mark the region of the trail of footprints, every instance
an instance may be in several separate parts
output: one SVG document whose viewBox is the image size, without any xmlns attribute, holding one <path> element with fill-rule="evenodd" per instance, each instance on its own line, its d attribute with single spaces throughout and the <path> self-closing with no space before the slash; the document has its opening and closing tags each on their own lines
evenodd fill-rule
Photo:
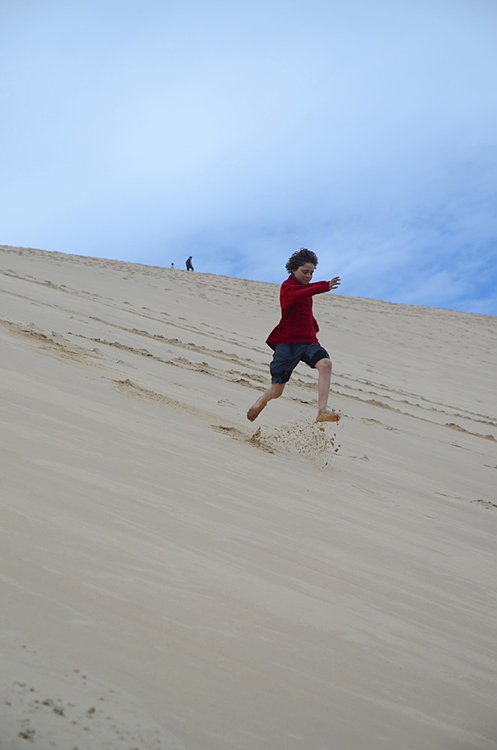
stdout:
<svg viewBox="0 0 497 750">
<path fill-rule="evenodd" d="M 4 685 L 2 689 L 3 716 L 2 739 L 10 742 L 9 747 L 16 748 L 33 746 L 46 749 L 67 750 L 161 750 L 178 748 L 174 740 L 165 743 L 161 730 L 142 727 L 142 719 L 132 706 L 128 706 L 125 699 L 107 686 L 94 682 L 76 667 L 71 674 L 65 674 L 58 693 L 51 693 L 49 689 L 19 680 Z"/>
<path fill-rule="evenodd" d="M 152 333 L 135 327 L 128 328 L 97 317 L 78 314 L 71 317 L 102 324 L 110 331 L 119 331 L 136 344 L 124 343 L 121 336 L 106 338 L 69 332 L 63 336 L 53 331 L 49 334 L 38 330 L 33 326 L 28 327 L 3 320 L 13 333 L 26 336 L 44 353 L 80 366 L 103 367 L 110 364 L 99 350 L 111 347 L 137 356 L 151 358 L 165 365 L 183 368 L 261 391 L 268 382 L 267 362 L 259 364 L 250 357 L 243 357 L 234 352 L 186 341 L 173 336 Z M 447 404 L 433 403 L 420 395 L 390 388 L 385 385 L 349 375 L 335 373 L 333 391 L 343 399 L 361 402 L 383 412 L 394 412 L 410 418 L 425 421 L 487 440 L 495 441 L 496 417 L 464 411 Z M 93 299 L 100 305 L 121 309 L 126 305 L 132 314 L 184 333 L 191 333 L 208 341 L 218 341 L 240 347 L 235 332 L 223 331 L 204 322 L 202 331 L 191 324 L 182 316 L 173 319 L 169 313 L 161 312 L 159 317 L 146 307 L 136 309 L 128 302 L 122 302 L 90 292 L 73 289 L 63 284 L 58 285 L 49 280 L 40 281 L 28 275 L 21 275 L 9 268 L 4 274 L 26 282 L 48 287 L 64 294 Z M 123 280 L 130 279 L 137 269 L 141 275 L 152 277 L 157 285 L 172 281 L 171 270 L 166 268 L 155 268 L 112 261 L 112 269 L 122 275 Z M 315 391 L 315 379 L 297 372 L 291 381 L 292 390 Z M 70 262 L 109 269 L 108 261 L 74 256 Z M 193 280 L 178 271 L 174 274 L 174 286 L 191 284 Z M 276 296 L 272 286 L 259 284 L 256 290 L 260 296 Z M 199 275 L 194 280 L 198 291 L 202 288 L 210 290 L 209 279 Z M 193 361 L 177 351 L 192 351 L 203 356 L 202 361 Z M 243 352 L 253 352 L 260 356 L 261 347 L 255 342 L 254 347 L 243 345 Z M 79 338 L 97 346 L 90 347 L 76 345 L 75 338 Z M 246 287 L 247 282 L 230 278 L 230 283 Z M 25 251 L 8 247 L 6 251 L 23 255 Z M 53 262 L 59 263 L 58 253 L 46 256 Z M 293 396 L 295 400 L 306 404 L 314 401 Z M 376 421 L 387 429 L 396 429 L 383 423 L 384 417 Z M 230 288 L 223 289 L 223 294 L 238 294 Z M 225 362 L 233 364 L 229 370 L 218 365 Z M 464 420 L 470 425 L 462 426 L 453 420 Z M 151 351 L 138 342 L 145 339 Z M 71 310 L 59 306 L 60 311 L 71 314 Z M 365 416 L 364 421 L 372 423 L 372 419 Z M 165 291 L 172 291 L 175 287 L 166 287 Z M 161 394 L 153 396 L 149 396 L 160 400 Z M 218 283 L 223 280 L 216 277 Z"/>
<path fill-rule="evenodd" d="M 111 347 L 142 357 L 151 358 L 163 364 L 187 369 L 261 391 L 265 388 L 268 381 L 267 364 L 259 365 L 250 358 L 240 356 L 236 353 L 184 341 L 176 337 L 167 337 L 161 334 L 152 334 L 136 328 L 128 328 L 91 316 L 91 320 L 120 331 L 133 339 L 149 340 L 149 347 L 153 343 L 155 349 L 167 346 L 167 357 L 152 352 L 142 345 L 133 346 L 118 339 L 104 339 L 100 337 L 68 332 L 65 337 L 53 331 L 49 334 L 7 321 L 1 321 L 15 334 L 27 337 L 45 353 L 58 358 L 62 358 L 77 364 L 96 367 L 101 359 L 98 347 L 89 348 L 77 345 L 72 339 L 79 338 L 102 347 Z M 475 414 L 443 404 L 434 404 L 420 395 L 393 390 L 387 386 L 344 374 L 335 374 L 333 390 L 343 398 L 358 401 L 383 410 L 396 412 L 410 418 L 441 424 L 430 415 L 445 417 L 444 427 L 495 442 L 494 432 L 468 429 L 456 423 L 453 419 L 463 419 L 491 429 L 497 427 L 497 419 L 481 414 Z M 308 391 L 315 390 L 314 378 L 298 373 L 292 380 L 292 387 Z M 194 352 L 206 357 L 201 361 L 194 361 L 180 354 L 177 350 Z M 232 367 L 228 370 L 216 366 L 212 363 L 226 362 L 241 365 L 243 369 Z M 212 339 L 211 333 L 203 333 L 206 339 Z M 304 403 L 310 403 L 305 399 L 295 398 Z"/>
</svg>

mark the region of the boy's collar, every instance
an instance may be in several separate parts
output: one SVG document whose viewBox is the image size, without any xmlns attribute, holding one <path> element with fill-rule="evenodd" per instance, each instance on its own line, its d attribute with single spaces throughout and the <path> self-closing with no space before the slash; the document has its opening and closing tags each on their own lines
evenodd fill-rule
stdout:
<svg viewBox="0 0 497 750">
<path fill-rule="evenodd" d="M 300 285 L 303 285 L 303 282 L 299 281 L 294 275 L 292 271 L 290 275 L 294 280 L 294 281 Z"/>
</svg>

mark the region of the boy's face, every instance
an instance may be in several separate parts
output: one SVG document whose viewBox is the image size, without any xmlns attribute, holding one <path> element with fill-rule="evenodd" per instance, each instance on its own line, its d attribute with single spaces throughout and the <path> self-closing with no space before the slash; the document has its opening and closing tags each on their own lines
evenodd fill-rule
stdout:
<svg viewBox="0 0 497 750">
<path fill-rule="evenodd" d="M 308 284 L 312 279 L 315 268 L 314 264 L 309 262 L 297 267 L 299 268 L 292 273 L 298 281 L 304 284 Z"/>
</svg>

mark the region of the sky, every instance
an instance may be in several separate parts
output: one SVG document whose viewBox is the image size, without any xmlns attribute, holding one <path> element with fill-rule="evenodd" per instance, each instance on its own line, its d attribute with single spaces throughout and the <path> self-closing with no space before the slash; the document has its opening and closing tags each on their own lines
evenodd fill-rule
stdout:
<svg viewBox="0 0 497 750">
<path fill-rule="evenodd" d="M 286 277 L 285 262 L 300 246 L 312 249 L 319 257 L 315 280 L 341 276 L 340 294 L 497 316 L 497 0 L 117 0 L 0 0 L 0 244 L 182 268 L 190 254 L 196 271 L 278 283 Z"/>
</svg>

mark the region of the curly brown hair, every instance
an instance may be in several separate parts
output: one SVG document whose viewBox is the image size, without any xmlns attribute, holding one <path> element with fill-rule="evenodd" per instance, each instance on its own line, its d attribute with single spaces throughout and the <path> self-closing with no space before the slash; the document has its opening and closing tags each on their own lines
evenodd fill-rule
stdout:
<svg viewBox="0 0 497 750">
<path fill-rule="evenodd" d="M 301 248 L 300 250 L 293 253 L 286 264 L 286 268 L 289 273 L 291 273 L 306 263 L 310 263 L 317 267 L 318 262 L 318 258 L 314 252 L 309 250 L 306 248 Z"/>
</svg>

